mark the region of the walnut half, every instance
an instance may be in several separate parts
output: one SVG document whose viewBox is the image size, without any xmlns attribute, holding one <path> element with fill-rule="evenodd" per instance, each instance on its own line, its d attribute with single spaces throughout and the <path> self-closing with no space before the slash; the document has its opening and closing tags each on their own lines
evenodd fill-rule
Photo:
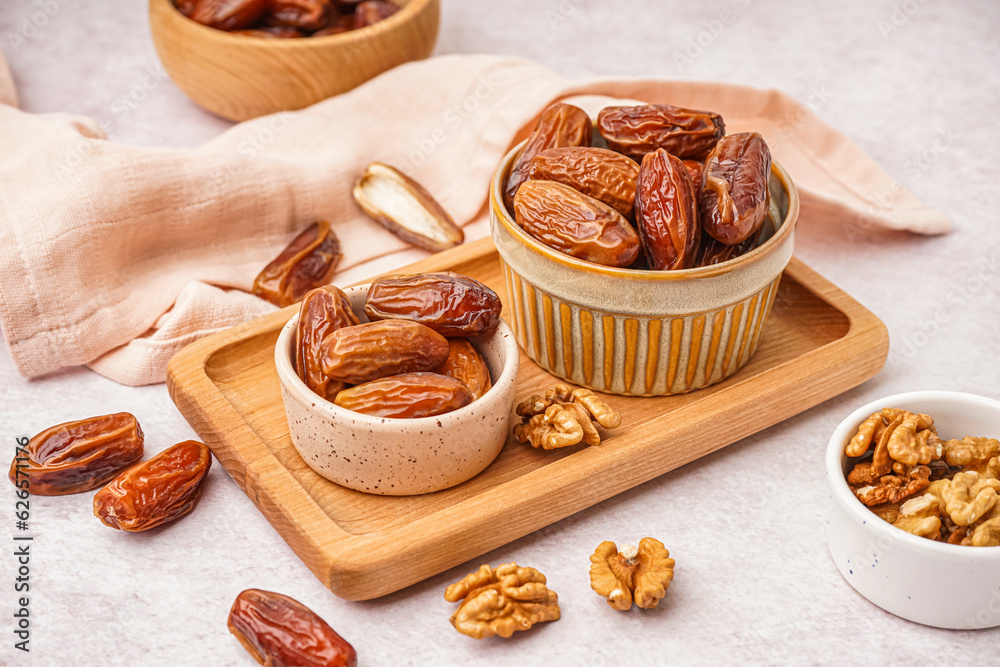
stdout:
<svg viewBox="0 0 1000 667">
<path fill-rule="evenodd" d="M 545 576 L 531 567 L 518 567 L 516 563 L 509 563 L 493 569 L 484 563 L 480 569 L 446 588 L 445 599 L 450 602 L 460 602 L 460 606 L 450 618 L 452 625 L 461 633 L 477 639 L 498 635 L 507 639 L 516 631 L 529 630 L 535 623 L 558 620 L 560 616 L 557 594 L 547 589 Z"/>
<path fill-rule="evenodd" d="M 518 442 L 529 443 L 533 447 L 547 450 L 575 445 L 582 442 L 589 445 L 600 445 L 600 435 L 596 427 L 615 428 L 621 424 L 621 416 L 589 389 L 580 388 L 572 389 L 564 384 L 558 384 L 543 395 L 532 395 L 517 406 L 516 412 L 522 419 L 522 423 L 514 425 L 513 433 Z"/>
<path fill-rule="evenodd" d="M 638 547 L 624 544 L 619 548 L 611 540 L 601 543 L 590 558 L 592 564 L 590 570 L 591 586 L 599 594 L 607 599 L 609 605 L 616 610 L 625 611 L 632 607 L 633 600 L 638 607 L 649 609 L 655 608 L 664 596 L 673 578 L 675 561 L 669 557 L 669 552 L 659 540 L 647 537 L 640 540 Z"/>
</svg>

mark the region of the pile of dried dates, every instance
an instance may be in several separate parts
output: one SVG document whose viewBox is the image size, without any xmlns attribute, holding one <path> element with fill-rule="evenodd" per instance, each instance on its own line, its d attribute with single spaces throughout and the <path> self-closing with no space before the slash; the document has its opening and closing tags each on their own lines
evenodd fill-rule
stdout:
<svg viewBox="0 0 1000 667">
<path fill-rule="evenodd" d="M 597 117 L 598 136 L 594 137 L 592 120 L 581 108 L 558 102 L 545 109 L 533 131 L 512 164 L 504 190 L 505 204 L 523 230 L 549 247 L 579 259 L 606 266 L 660 271 L 710 265 L 731 259 L 756 247 L 771 230 L 765 228 L 769 204 L 770 150 L 761 135 L 752 132 L 727 135 L 721 115 L 662 104 L 604 108 Z"/>
<path fill-rule="evenodd" d="M 189 18 L 206 26 L 239 34 L 264 38 L 287 38 L 316 37 L 337 34 L 369 26 L 390 16 L 400 9 L 397 5 L 387 0 L 258 0 L 174 0 L 174 4 L 180 12 Z"/>
<path fill-rule="evenodd" d="M 296 333 L 294 363 L 297 374 L 313 392 L 341 407 L 361 413 L 388 418 L 417 418 L 439 415 L 466 406 L 491 388 L 491 375 L 485 361 L 467 338 L 493 333 L 498 328 L 502 305 L 497 294 L 478 281 L 450 272 L 378 278 L 369 286 L 364 311 L 370 322 L 361 323 L 343 292 L 331 284 L 312 290 L 302 299 Z"/>
</svg>

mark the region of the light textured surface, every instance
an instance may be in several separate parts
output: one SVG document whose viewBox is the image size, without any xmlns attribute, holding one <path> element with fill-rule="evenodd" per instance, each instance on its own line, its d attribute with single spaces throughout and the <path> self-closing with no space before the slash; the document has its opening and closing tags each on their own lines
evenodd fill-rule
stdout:
<svg viewBox="0 0 1000 667">
<path fill-rule="evenodd" d="M 446 0 L 439 53 L 487 51 L 531 57 L 568 75 L 629 75 L 721 80 L 781 89 L 799 98 L 864 148 L 919 198 L 951 215 L 957 230 L 945 238 L 921 238 L 901 233 L 871 234 L 852 220 L 820 228 L 802 220 L 796 254 L 874 311 L 889 327 L 893 347 L 886 369 L 869 383 L 789 421 L 484 556 L 481 562 L 516 562 L 542 570 L 561 599 L 562 619 L 513 639 L 476 642 L 452 631 L 443 589 L 477 567 L 480 559 L 383 599 L 353 604 L 334 598 L 315 580 L 218 465 L 214 466 L 201 504 L 189 518 L 151 534 L 126 535 L 102 527 L 91 515 L 91 495 L 32 499 L 31 655 L 12 650 L 13 556 L 1 556 L 0 664 L 245 665 L 253 663 L 224 627 L 228 609 L 239 590 L 250 587 L 278 590 L 311 606 L 357 647 L 364 665 L 549 665 L 775 663 L 910 663 L 993 662 L 1000 631 L 960 632 L 929 629 L 891 617 L 858 596 L 837 573 L 826 550 L 823 450 L 832 428 L 855 407 L 884 395 L 917 388 L 954 389 L 998 397 L 1000 234 L 991 211 L 1000 151 L 1000 135 L 992 125 L 1000 98 L 999 5 L 989 1 L 958 3 L 881 0 L 817 4 L 792 2 L 604 3 L 591 0 L 513 0 L 499 4 Z M 26 111 L 68 111 L 96 117 L 116 141 L 153 146 L 197 146 L 229 125 L 197 109 L 161 74 L 148 36 L 144 3 L 102 3 L 95 0 L 43 0 L 0 5 L 0 39 Z M 127 389 L 80 369 L 30 383 L 20 379 L 6 356 L 0 359 L 0 433 L 11 456 L 15 438 L 71 418 L 121 410 L 134 412 L 146 433 L 150 454 L 194 435 L 172 405 L 163 386 Z M 659 611 L 616 614 L 588 588 L 588 555 L 604 539 L 634 542 L 647 534 L 662 540 L 677 560 L 676 578 Z M 14 495 L 8 486 L 0 539 L 11 545 Z"/>
</svg>

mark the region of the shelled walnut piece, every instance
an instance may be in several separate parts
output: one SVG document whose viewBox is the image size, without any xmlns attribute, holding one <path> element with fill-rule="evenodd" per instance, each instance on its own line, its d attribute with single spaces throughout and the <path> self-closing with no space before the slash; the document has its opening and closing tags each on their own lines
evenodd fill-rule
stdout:
<svg viewBox="0 0 1000 667">
<path fill-rule="evenodd" d="M 530 443 L 532 447 L 549 450 L 575 445 L 582 442 L 589 445 L 599 445 L 601 439 L 596 427 L 615 428 L 621 424 L 621 415 L 590 390 L 583 388 L 572 389 L 566 384 L 558 384 L 543 395 L 532 395 L 517 406 L 516 414 L 522 418 L 522 423 L 515 425 L 512 432 L 520 443 Z"/>
<path fill-rule="evenodd" d="M 535 623 L 558 620 L 560 616 L 557 594 L 547 589 L 545 576 L 531 567 L 518 567 L 516 562 L 493 568 L 486 564 L 445 590 L 445 599 L 450 602 L 460 602 L 460 606 L 450 618 L 452 625 L 461 633 L 477 639 L 498 635 L 508 639 L 516 631 L 529 630 Z"/>
<path fill-rule="evenodd" d="M 647 537 L 640 540 L 638 547 L 626 544 L 616 547 L 615 542 L 607 541 L 600 544 L 590 558 L 592 564 L 590 569 L 591 587 L 599 594 L 607 599 L 609 605 L 616 610 L 625 611 L 631 608 L 634 601 L 639 608 L 654 609 L 664 596 L 673 578 L 675 561 L 669 557 L 669 552 L 659 540 Z"/>
<path fill-rule="evenodd" d="M 845 454 L 853 460 L 846 480 L 857 498 L 877 515 L 897 527 L 920 537 L 969 546 L 1000 546 L 1000 441 L 990 438 L 968 436 L 962 439 L 941 440 L 931 417 L 895 408 L 885 408 L 866 419 L 845 447 Z"/>
</svg>

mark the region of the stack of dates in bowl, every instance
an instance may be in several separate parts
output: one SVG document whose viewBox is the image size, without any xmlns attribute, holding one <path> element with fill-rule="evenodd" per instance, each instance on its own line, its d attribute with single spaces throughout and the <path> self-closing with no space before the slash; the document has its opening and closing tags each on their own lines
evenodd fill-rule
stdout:
<svg viewBox="0 0 1000 667">
<path fill-rule="evenodd" d="M 799 196 L 787 173 L 773 161 L 763 136 L 753 132 L 727 134 L 721 115 L 662 104 L 604 108 L 594 123 L 582 109 L 560 102 L 544 110 L 529 138 L 509 152 L 496 169 L 491 189 L 491 224 L 510 295 L 515 336 L 530 358 L 554 375 L 595 390 L 624 395 L 670 395 L 698 389 L 725 379 L 743 367 L 756 349 L 783 270 L 791 257 Z"/>
<path fill-rule="evenodd" d="M 452 272 L 379 278 L 370 284 L 341 290 L 330 284 L 305 294 L 298 313 L 281 329 L 274 355 L 292 442 L 306 463 L 321 476 L 351 489 L 383 495 L 412 495 L 449 488 L 476 475 L 494 460 L 508 438 L 519 352 L 511 331 L 500 318 L 502 305 L 498 295 L 480 282 Z"/>
</svg>

